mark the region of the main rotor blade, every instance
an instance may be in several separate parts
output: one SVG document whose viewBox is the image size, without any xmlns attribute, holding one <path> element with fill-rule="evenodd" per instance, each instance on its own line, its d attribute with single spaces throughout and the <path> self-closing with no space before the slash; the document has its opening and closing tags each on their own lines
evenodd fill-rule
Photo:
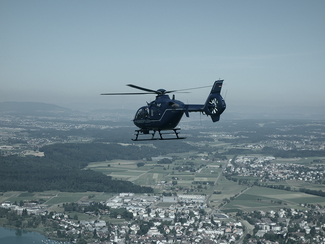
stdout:
<svg viewBox="0 0 325 244">
<path fill-rule="evenodd" d="M 204 88 L 208 87 L 212 87 L 210 86 L 205 86 L 193 88 L 184 89 L 176 90 L 164 91 L 166 90 L 160 89 L 163 91 L 157 90 L 157 91 L 150 89 L 138 86 L 131 84 L 127 84 L 127 86 L 129 86 L 133 88 L 141 90 L 146 91 L 145 93 L 104 93 L 100 95 L 138 95 L 151 94 L 155 94 L 162 95 L 168 93 L 178 92 L 183 93 L 188 93 L 186 92 L 182 92 L 185 91 L 191 90 Z"/>
<path fill-rule="evenodd" d="M 131 84 L 127 84 L 127 86 L 129 86 L 133 88 L 149 92 L 157 94 L 157 91 L 145 88 Z"/>
<path fill-rule="evenodd" d="M 165 93 L 179 92 L 182 91 L 192 90 L 204 88 L 211 87 L 211 84 L 210 86 L 206 86 L 191 88 L 176 90 L 166 91 Z"/>
<path fill-rule="evenodd" d="M 153 92 L 148 93 L 150 92 L 145 92 L 147 93 L 104 93 L 99 95 L 140 95 L 153 94 L 157 94 Z"/>
</svg>

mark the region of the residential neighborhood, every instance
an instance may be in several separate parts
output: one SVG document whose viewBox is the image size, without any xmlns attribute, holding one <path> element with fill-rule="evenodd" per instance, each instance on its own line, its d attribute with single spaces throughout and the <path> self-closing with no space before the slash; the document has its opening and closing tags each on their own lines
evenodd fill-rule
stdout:
<svg viewBox="0 0 325 244">
<path fill-rule="evenodd" d="M 160 196 L 136 195 L 132 193 L 122 193 L 99 204 L 104 207 L 85 213 L 91 216 L 96 216 L 96 220 L 76 220 L 70 217 L 68 211 L 61 213 L 49 213 L 44 206 L 27 202 L 22 206 L 18 206 L 9 202 L 2 203 L 0 207 L 16 211 L 20 215 L 35 215 L 46 216 L 45 224 L 53 229 L 48 231 L 47 236 L 69 240 L 75 243 L 83 239 L 96 243 L 256 243 L 270 238 L 275 240 L 264 243 L 278 243 L 279 239 L 291 240 L 295 243 L 325 243 L 325 208 L 317 205 L 304 206 L 304 210 L 284 208 L 276 212 L 271 210 L 266 212 L 258 210 L 249 213 L 240 211 L 236 215 L 230 216 L 210 208 L 206 204 L 201 202 L 202 196 L 198 195 L 187 195 L 185 202 L 182 196 L 165 197 Z M 77 202 L 82 210 L 95 203 L 90 199 Z M 109 215 L 114 219 L 119 220 L 119 225 L 101 220 L 104 215 Z M 116 214 L 114 218 L 112 213 L 119 210 L 124 210 L 131 214 L 126 219 L 126 214 Z"/>
<path fill-rule="evenodd" d="M 324 179 L 325 171 L 325 165 L 318 165 L 318 160 L 311 161 L 309 165 L 305 165 L 295 164 L 294 161 L 290 163 L 275 163 L 275 157 L 255 156 L 239 156 L 232 163 L 231 159 L 226 166 L 224 173 L 228 175 L 232 175 L 249 177 L 258 177 L 260 182 L 276 182 L 288 180 L 292 180 L 309 182 L 322 183 Z M 299 158 L 294 159 L 297 161 Z"/>
</svg>

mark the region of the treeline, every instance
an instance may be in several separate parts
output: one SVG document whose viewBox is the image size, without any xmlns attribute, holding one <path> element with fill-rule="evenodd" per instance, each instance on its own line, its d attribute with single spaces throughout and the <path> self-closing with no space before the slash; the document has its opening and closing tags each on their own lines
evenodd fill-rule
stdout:
<svg viewBox="0 0 325 244">
<path fill-rule="evenodd" d="M 95 172 L 90 170 L 83 170 L 89 162 L 100 161 L 115 159 L 139 159 L 155 153 L 153 149 L 146 147 L 145 150 L 139 147 L 133 146 L 123 146 L 116 144 L 87 143 L 89 144 L 58 144 L 46 146 L 41 149 L 46 156 L 42 157 L 26 156 L 28 157 L 14 156 L 0 157 L 0 191 L 26 191 L 33 192 L 38 191 L 55 190 L 71 192 L 98 191 L 96 192 L 133 192 L 138 193 L 149 192 L 153 192 L 152 188 L 139 186 L 127 181 L 117 180 L 113 180 L 109 177 L 99 172 Z"/>
<path fill-rule="evenodd" d="M 136 160 L 152 156 L 156 154 L 156 150 L 154 148 L 146 147 L 128 146 L 124 146 L 117 144 L 91 143 L 70 143 L 66 144 L 57 144 L 45 146 L 40 149 L 40 151 L 44 152 L 45 158 L 57 161 L 67 160 L 72 161 L 70 164 L 76 163 L 78 167 L 80 163 L 84 163 L 79 167 L 83 168 L 88 165 L 89 162 L 94 162 L 117 159 Z"/>
<path fill-rule="evenodd" d="M 63 203 L 63 207 L 65 212 L 79 212 L 83 213 L 90 212 L 94 212 L 97 216 L 100 210 L 108 210 L 109 212 L 110 208 L 109 207 L 103 204 L 95 202 L 94 202 L 88 206 L 82 206 L 76 203 Z"/>
<path fill-rule="evenodd" d="M 323 157 L 324 155 L 323 151 L 307 150 L 299 150 L 295 149 L 289 150 L 280 150 L 276 148 L 270 147 L 264 147 L 262 150 L 258 151 L 260 154 L 269 156 L 270 155 L 274 156 L 275 157 L 283 158 L 308 157 Z M 244 149 L 232 148 L 227 151 L 221 154 L 227 155 L 231 154 L 236 155 L 245 155 L 250 154 L 255 151 L 248 149 Z"/>
<path fill-rule="evenodd" d="M 314 190 L 303 188 L 299 188 L 299 191 L 304 193 L 318 196 L 325 197 L 325 192 L 321 191 L 323 190 L 317 190 L 319 191 L 315 190 Z"/>
<path fill-rule="evenodd" d="M 272 155 L 275 157 L 287 158 L 304 157 L 322 157 L 324 156 L 324 152 L 323 151 L 307 150 L 299 150 L 295 149 L 291 150 L 280 150 L 275 148 L 269 147 L 264 147 L 261 152 L 265 155 Z"/>
<path fill-rule="evenodd" d="M 3 224 L 6 226 L 14 227 L 19 228 L 36 228 L 41 224 L 44 226 L 48 225 L 47 224 L 47 220 L 52 218 L 53 213 L 44 215 L 28 215 L 27 211 L 25 208 L 23 211 L 21 215 L 20 215 L 15 211 L 11 211 L 7 209 L 0 208 L 0 217 L 6 219 Z"/>
</svg>

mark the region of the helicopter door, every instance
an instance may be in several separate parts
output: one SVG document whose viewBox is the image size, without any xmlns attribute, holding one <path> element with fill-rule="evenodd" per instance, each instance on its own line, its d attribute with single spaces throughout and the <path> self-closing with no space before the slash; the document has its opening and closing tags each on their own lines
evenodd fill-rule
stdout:
<svg viewBox="0 0 325 244">
<path fill-rule="evenodd" d="M 159 112 L 157 108 L 155 107 L 151 107 L 150 110 L 150 118 L 153 119 L 158 119 L 159 117 Z"/>
</svg>

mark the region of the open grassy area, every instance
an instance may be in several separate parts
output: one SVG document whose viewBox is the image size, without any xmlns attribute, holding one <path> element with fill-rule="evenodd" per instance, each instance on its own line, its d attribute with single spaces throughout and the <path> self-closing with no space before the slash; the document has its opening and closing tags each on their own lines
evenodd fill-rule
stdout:
<svg viewBox="0 0 325 244">
<path fill-rule="evenodd" d="M 325 161 L 325 157 L 305 157 L 301 158 L 275 158 L 277 159 L 272 162 L 277 163 L 292 163 L 304 165 L 308 166 L 317 165 L 323 165 Z M 316 161 L 320 160 L 322 163 Z"/>
<path fill-rule="evenodd" d="M 75 202 L 79 201 L 82 197 L 89 195 L 89 193 L 73 193 L 61 192 L 56 195 L 58 196 L 53 197 L 53 198 L 46 202 L 46 204 L 50 205 L 62 203 L 69 202 Z"/>
<path fill-rule="evenodd" d="M 325 206 L 325 198 L 319 197 L 298 192 L 280 190 L 269 188 L 255 186 L 251 188 L 245 185 L 240 185 L 236 182 L 227 180 L 222 174 L 222 169 L 220 166 L 226 165 L 227 161 L 221 161 L 203 160 L 203 158 L 208 156 L 206 153 L 188 152 L 187 153 L 168 155 L 168 157 L 177 156 L 178 159 L 169 164 L 160 164 L 155 160 L 151 161 L 139 160 L 116 160 L 90 163 L 86 169 L 90 169 L 110 176 L 114 179 L 118 179 L 127 180 L 139 185 L 152 186 L 156 193 L 168 190 L 159 183 L 164 182 L 178 182 L 173 188 L 181 188 L 180 192 L 174 189 L 178 194 L 184 194 L 185 189 L 194 189 L 200 187 L 195 191 L 191 191 L 187 194 L 205 194 L 209 197 L 209 205 L 217 208 L 224 199 L 233 199 L 230 203 L 225 205 L 222 210 L 229 212 L 241 210 L 248 211 L 259 209 L 263 210 L 276 209 L 286 207 L 290 207 L 297 208 L 300 203 L 319 203 Z M 62 210 L 62 203 L 71 202 L 76 202 L 91 195 L 93 201 L 104 201 L 112 197 L 115 194 L 99 193 L 69 193 L 52 191 L 52 192 L 35 193 L 21 192 L 7 192 L 0 196 L 0 201 L 10 200 L 11 202 L 23 200 L 41 199 L 45 200 L 47 205 L 56 206 L 57 210 Z M 314 190 L 324 190 L 323 185 L 310 183 L 301 181 L 283 181 L 279 182 L 274 182 L 274 185 L 282 185 L 291 187 L 291 190 L 297 190 L 300 188 L 306 188 Z M 274 161 L 278 163 L 293 163 L 308 164 L 316 158 L 305 158 L 283 159 L 281 158 Z M 238 176 L 237 179 L 246 179 L 252 182 L 260 178 L 254 177 L 242 177 Z M 189 170 L 185 168 L 194 165 L 195 170 Z M 216 142 L 214 146 L 225 146 L 221 143 Z M 228 155 L 227 158 L 233 158 L 235 155 Z M 145 163 L 140 167 L 136 166 L 139 163 Z M 218 178 L 217 185 L 213 184 Z"/>
<path fill-rule="evenodd" d="M 29 200 L 38 200 L 43 199 L 41 200 L 46 201 L 50 199 L 58 193 L 58 192 L 53 191 L 50 191 L 46 192 L 36 192 L 32 193 L 26 192 L 7 192 L 0 196 L 0 202 L 9 201 L 13 203 L 14 202 L 15 202 L 19 203 L 20 201 Z"/>
<path fill-rule="evenodd" d="M 18 204 L 22 199 L 22 201 L 27 200 L 38 200 L 42 199 L 46 205 L 50 205 L 63 203 L 68 202 L 76 202 L 83 198 L 87 199 L 90 195 L 90 199 L 94 201 L 104 201 L 110 198 L 115 194 L 110 193 L 92 192 L 83 192 L 75 193 L 67 192 L 49 191 L 44 192 L 36 192 L 32 193 L 22 192 L 7 192 L 3 194 L 0 198 L 0 202 L 9 201 L 13 203 L 15 200 Z"/>
<path fill-rule="evenodd" d="M 299 190 L 299 188 L 305 188 L 313 190 L 320 190 L 324 191 L 325 190 L 325 186 L 322 184 L 316 184 L 308 182 L 302 181 L 293 180 L 289 181 L 286 181 L 286 184 L 292 188 L 290 189 L 294 189 Z"/>
<path fill-rule="evenodd" d="M 212 194 L 209 200 L 210 205 L 217 206 L 222 202 L 222 200 L 226 198 L 229 199 L 237 194 L 238 194 L 247 188 L 247 186 L 238 185 L 238 184 L 232 181 L 227 180 L 224 176 L 220 176 L 220 177 L 217 183 L 218 184 L 213 187 L 213 191 L 217 192 L 221 192 L 221 194 Z"/>
<path fill-rule="evenodd" d="M 219 167 L 220 162 L 205 161 L 197 160 L 184 160 L 177 160 L 170 164 L 159 165 L 156 161 L 140 161 L 116 160 L 90 163 L 87 168 L 92 170 L 101 172 L 105 174 L 113 177 L 113 179 L 121 179 L 130 181 L 140 185 L 155 185 L 161 181 L 170 181 L 174 178 L 177 178 L 178 183 L 183 186 L 189 186 L 192 181 L 215 181 L 221 170 Z M 216 167 L 203 167 L 198 172 L 194 172 L 178 170 L 174 170 L 174 168 L 185 166 L 189 162 L 193 163 L 196 165 L 208 164 Z M 142 162 L 146 165 L 137 168 L 137 162 Z M 189 153 L 182 156 L 178 155 L 179 158 L 186 157 L 190 157 Z M 111 165 L 108 168 L 107 165 Z"/>
<path fill-rule="evenodd" d="M 222 210 L 228 212 L 237 212 L 238 210 L 247 211 L 261 210 L 266 211 L 273 209 L 288 208 L 299 208 L 299 203 L 318 203 L 324 206 L 325 202 L 325 197 L 320 197 L 312 195 L 299 192 L 294 192 L 282 190 L 254 186 L 240 195 L 228 204 L 223 207 Z"/>
</svg>

